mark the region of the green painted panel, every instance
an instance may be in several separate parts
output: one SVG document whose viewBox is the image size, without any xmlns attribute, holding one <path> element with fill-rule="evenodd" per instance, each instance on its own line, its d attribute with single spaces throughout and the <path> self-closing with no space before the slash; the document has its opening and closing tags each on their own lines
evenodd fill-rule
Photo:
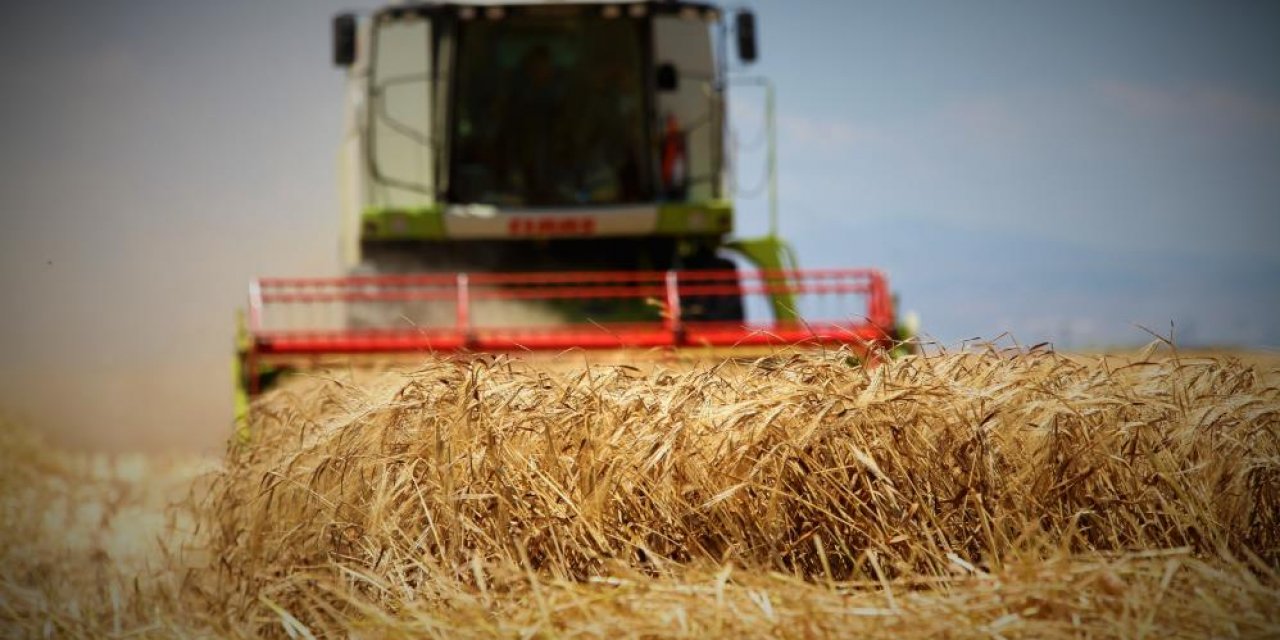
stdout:
<svg viewBox="0 0 1280 640">
<path fill-rule="evenodd" d="M 428 207 L 400 208 L 369 207 L 363 213 L 361 223 L 361 237 L 365 239 L 441 239 L 446 238 L 443 209 L 437 205 Z"/>
<path fill-rule="evenodd" d="M 447 237 L 443 207 L 437 206 L 411 208 L 397 207 L 369 207 L 363 213 L 361 223 L 361 237 L 365 239 L 443 239 Z M 733 208 L 729 201 L 710 201 L 702 203 L 659 204 L 656 227 L 652 233 L 656 235 L 723 235 L 733 232 Z"/>
<path fill-rule="evenodd" d="M 764 271 L 777 271 L 797 268 L 793 250 L 784 240 L 775 236 L 765 236 L 758 238 L 734 240 L 726 244 L 726 248 L 736 251 L 745 257 L 758 268 Z M 789 293 L 781 293 L 771 296 L 771 304 L 775 320 L 780 321 L 795 321 L 799 319 L 793 295 Z"/>
<path fill-rule="evenodd" d="M 733 210 L 731 202 L 720 200 L 698 203 L 673 203 L 659 205 L 657 224 L 655 231 L 656 235 L 718 235 L 733 232 Z"/>
</svg>

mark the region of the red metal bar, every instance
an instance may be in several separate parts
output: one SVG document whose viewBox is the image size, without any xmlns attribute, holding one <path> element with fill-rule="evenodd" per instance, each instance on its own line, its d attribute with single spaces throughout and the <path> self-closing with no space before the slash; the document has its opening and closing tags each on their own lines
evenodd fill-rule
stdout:
<svg viewBox="0 0 1280 640">
<path fill-rule="evenodd" d="M 544 284 L 614 282 L 651 283 L 663 284 L 666 276 L 666 271 L 604 272 L 559 272 L 487 273 L 469 274 L 472 284 L 481 285 Z M 261 278 L 255 281 L 264 289 L 320 287 L 333 288 L 346 288 L 364 285 L 390 286 L 435 286 L 452 287 L 456 277 L 452 274 L 385 274 L 319 278 Z M 785 279 L 798 278 L 807 280 L 869 278 L 879 273 L 871 269 L 808 269 L 804 270 L 767 270 L 744 272 L 732 270 L 680 271 L 682 280 L 712 280 Z"/>
<path fill-rule="evenodd" d="M 511 299 L 640 298 L 666 298 L 667 286 L 626 287 L 582 284 L 577 286 L 518 289 L 483 288 L 474 290 L 470 297 L 477 299 Z M 448 300 L 457 298 L 457 286 L 448 289 L 421 290 L 345 291 L 341 292 L 265 293 L 260 296 L 259 303 L 278 304 L 330 302 L 376 302 Z M 782 293 L 803 294 L 866 294 L 875 291 L 874 285 L 861 283 L 816 285 L 778 283 L 758 286 L 739 284 L 693 284 L 683 281 L 678 288 L 683 295 L 769 295 Z"/>
<path fill-rule="evenodd" d="M 454 282 L 454 274 L 379 274 L 377 275 L 358 275 L 338 277 L 286 278 L 260 278 L 256 280 L 263 288 L 355 286 L 366 284 L 383 285 L 425 285 L 434 284 L 447 286 Z"/>
<path fill-rule="evenodd" d="M 264 303 L 261 291 L 261 287 L 258 281 L 254 280 L 249 284 L 248 316 L 249 330 L 254 331 L 262 326 L 262 308 Z"/>
<path fill-rule="evenodd" d="M 451 331 L 399 331 L 267 332 L 256 336 L 259 353 L 275 355 L 303 355 L 448 351 L 470 346 L 474 351 L 499 351 L 585 348 L 602 349 L 699 346 L 756 346 L 804 343 L 873 343 L 889 338 L 882 329 L 867 324 L 851 325 L 830 323 L 750 326 L 716 322 L 683 322 L 683 332 L 672 331 L 672 324 L 642 323 L 615 326 L 571 325 L 545 330 L 520 329 L 477 329 L 469 342 L 462 333 Z"/>
<path fill-rule="evenodd" d="M 667 272 L 665 277 L 666 287 L 666 306 L 664 313 L 672 339 L 678 341 L 683 333 L 683 328 L 681 320 L 681 297 L 677 271 L 672 270 Z"/>
<path fill-rule="evenodd" d="M 246 359 L 251 394 L 259 391 L 258 366 L 263 358 L 336 354 L 384 354 L 466 350 L 487 351 L 758 346 L 804 343 L 845 344 L 861 350 L 890 346 L 894 322 L 892 300 L 885 274 L 873 269 L 822 269 L 740 272 L 733 270 L 698 271 L 421 274 L 368 275 L 333 278 L 263 278 L 250 282 L 248 318 L 251 346 Z M 661 306 L 660 320 L 649 322 L 618 322 L 494 328 L 477 319 L 475 301 L 529 301 L 570 299 L 652 300 Z M 682 310 L 689 297 L 741 296 L 745 298 L 789 294 L 798 298 L 835 299 L 841 306 L 836 319 L 812 319 L 808 322 L 756 323 L 690 320 Z M 312 310 L 325 305 L 373 305 L 398 302 L 456 305 L 447 326 L 320 329 L 316 326 L 287 327 L 291 314 L 275 315 L 279 309 Z"/>
<path fill-rule="evenodd" d="M 470 319 L 470 295 L 468 283 L 468 275 L 465 273 L 458 273 L 456 280 L 457 295 L 456 310 L 456 329 L 464 335 L 469 333 L 471 324 Z"/>
</svg>

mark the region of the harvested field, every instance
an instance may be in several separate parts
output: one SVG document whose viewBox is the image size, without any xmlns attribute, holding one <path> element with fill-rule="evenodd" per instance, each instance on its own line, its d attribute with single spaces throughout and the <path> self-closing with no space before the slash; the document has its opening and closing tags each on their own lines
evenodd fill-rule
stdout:
<svg viewBox="0 0 1280 640">
<path fill-rule="evenodd" d="M 910 357 L 867 370 L 838 352 L 785 354 L 684 366 L 548 366 L 495 358 L 430 361 L 410 370 L 354 379 L 348 372 L 298 379 L 257 404 L 252 445 L 231 447 L 224 464 L 172 512 L 162 551 L 144 571 L 103 561 L 91 567 L 6 552 L 0 583 L 0 622 L 19 635 L 41 636 L 48 629 L 73 635 L 359 636 L 930 637 L 1273 637 L 1280 633 L 1280 371 L 1228 357 L 1146 353 L 1127 358 L 1068 358 L 1052 352 L 978 350 Z M 5 534 L 41 528 L 16 502 L 17 490 L 59 473 L 30 466 L 47 456 L 19 454 L 5 460 Z"/>
</svg>

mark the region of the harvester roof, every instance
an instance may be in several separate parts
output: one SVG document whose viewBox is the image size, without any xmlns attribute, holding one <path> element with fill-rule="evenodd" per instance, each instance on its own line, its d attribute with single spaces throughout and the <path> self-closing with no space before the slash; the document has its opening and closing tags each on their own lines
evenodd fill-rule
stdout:
<svg viewBox="0 0 1280 640">
<path fill-rule="evenodd" d="M 719 18 L 719 7 L 709 2 L 693 2 L 682 0 L 576 0 L 565 2 L 554 0 L 449 0 L 444 2 L 413 2 L 395 3 L 381 9 L 378 13 L 394 15 L 417 11 L 425 12 L 463 8 L 476 8 L 550 9 L 580 7 L 617 7 L 621 16 L 621 10 L 633 7 L 639 7 L 657 12 L 672 13 L 683 11 L 693 11 L 711 19 Z"/>
</svg>

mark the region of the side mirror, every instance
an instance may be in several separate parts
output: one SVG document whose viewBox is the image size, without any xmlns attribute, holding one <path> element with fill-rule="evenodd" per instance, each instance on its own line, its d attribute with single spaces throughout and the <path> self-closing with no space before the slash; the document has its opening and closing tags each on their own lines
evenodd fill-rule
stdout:
<svg viewBox="0 0 1280 640">
<path fill-rule="evenodd" d="M 337 14 L 332 20 L 332 32 L 333 62 L 335 66 L 348 67 L 354 63 L 356 56 L 356 28 L 357 20 L 355 15 L 350 13 Z"/>
<path fill-rule="evenodd" d="M 751 63 L 757 60 L 756 22 L 754 14 L 748 10 L 739 10 L 735 15 L 735 23 L 734 27 L 738 56 L 743 63 Z"/>
<path fill-rule="evenodd" d="M 662 63 L 657 66 L 656 71 L 656 82 L 658 91 L 668 92 L 675 91 L 679 85 L 679 75 L 675 66 L 669 63 Z"/>
</svg>

